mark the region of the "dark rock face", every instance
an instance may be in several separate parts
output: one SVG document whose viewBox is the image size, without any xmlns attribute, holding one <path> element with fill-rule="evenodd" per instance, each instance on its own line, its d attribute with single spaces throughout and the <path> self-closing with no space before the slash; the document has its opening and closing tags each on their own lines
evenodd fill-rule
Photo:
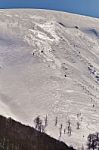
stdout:
<svg viewBox="0 0 99 150">
<path fill-rule="evenodd" d="M 10 118 L 8 118 L 8 119 L 2 116 L 0 116 L 0 150 L 73 150 L 73 148 L 68 146 L 62 142 L 61 142 L 50 137 L 44 133 L 39 132 L 34 129 L 34 128 L 27 126 L 23 125 L 20 123 L 15 121 Z"/>
</svg>

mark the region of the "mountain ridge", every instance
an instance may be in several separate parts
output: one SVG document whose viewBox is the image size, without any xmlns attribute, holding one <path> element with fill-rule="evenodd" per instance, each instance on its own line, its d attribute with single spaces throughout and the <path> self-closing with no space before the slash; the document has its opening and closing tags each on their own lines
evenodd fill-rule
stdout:
<svg viewBox="0 0 99 150">
<path fill-rule="evenodd" d="M 34 149 L 35 150 L 55 150 L 53 149 L 60 150 L 75 150 L 71 147 L 68 147 L 67 145 L 62 142 L 58 141 L 53 138 L 50 137 L 44 133 L 42 133 L 36 130 L 32 127 L 26 126 L 18 122 L 17 122 L 11 118 L 6 118 L 0 115 L 0 149 L 3 150 L 7 150 L 5 149 L 12 150 L 16 150 L 14 149 L 23 150 L 30 150 Z"/>
<path fill-rule="evenodd" d="M 67 138 L 67 144 L 72 145 L 76 147 L 81 147 L 86 144 L 86 139 L 90 132 L 94 132 L 98 130 L 98 115 L 99 101 L 98 103 L 99 95 L 99 55 L 99 36 L 98 38 L 99 30 L 99 26 L 98 19 L 82 16 L 74 15 L 68 13 L 64 13 L 38 10 L 2 10 L 0 13 L 0 82 L 0 114 L 7 116 L 10 116 L 26 124 L 32 124 L 32 119 L 39 115 L 44 119 L 45 116 L 48 115 L 49 124 L 46 130 L 48 134 L 58 139 L 59 137 L 59 130 L 61 123 L 63 126 L 61 140 L 65 142 Z M 68 131 L 67 133 L 69 119 L 71 123 L 72 133 L 68 138 Z M 56 116 L 58 119 L 58 123 L 57 127 L 54 125 Z M 80 124 L 80 128 L 81 129 L 77 130 L 77 122 L 81 123 Z M 66 128 L 66 135 L 63 131 Z"/>
</svg>

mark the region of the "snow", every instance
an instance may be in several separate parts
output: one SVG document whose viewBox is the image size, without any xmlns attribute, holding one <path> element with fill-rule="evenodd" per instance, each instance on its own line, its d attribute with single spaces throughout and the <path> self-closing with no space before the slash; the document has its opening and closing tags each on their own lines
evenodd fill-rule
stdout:
<svg viewBox="0 0 99 150">
<path fill-rule="evenodd" d="M 0 13 L 0 114 L 11 117 L 24 123 L 33 126 L 33 119 L 39 114 L 43 120 L 47 113 L 48 116 L 48 125 L 46 129 L 46 133 L 52 136 L 65 142 L 69 145 L 72 145 L 76 148 L 81 149 L 82 145 L 86 148 L 87 136 L 91 133 L 93 133 L 99 130 L 99 82 L 98 78 L 99 72 L 99 39 L 98 35 L 99 31 L 99 20 L 95 18 L 88 17 L 72 14 L 61 12 L 50 11 L 40 10 L 24 10 L 18 9 L 20 10 L 1 10 Z M 68 121 L 70 119 L 72 131 L 71 136 L 67 135 Z M 63 126 L 62 132 L 62 136 L 63 137 L 59 138 L 59 130 L 61 123 Z M 80 128 L 81 129 L 77 130 L 77 122 L 81 123 L 80 124 Z M 55 127 L 55 118 L 58 117 L 58 123 Z M 66 129 L 66 134 L 64 134 L 64 129 Z"/>
<path fill-rule="evenodd" d="M 2 102 L 0 102 L 0 115 L 2 115 L 8 117 L 10 116 L 17 120 L 19 118 L 16 118 L 16 116 L 12 114 L 8 106 Z M 6 110 L 6 111 L 5 112 L 5 110 Z"/>
</svg>

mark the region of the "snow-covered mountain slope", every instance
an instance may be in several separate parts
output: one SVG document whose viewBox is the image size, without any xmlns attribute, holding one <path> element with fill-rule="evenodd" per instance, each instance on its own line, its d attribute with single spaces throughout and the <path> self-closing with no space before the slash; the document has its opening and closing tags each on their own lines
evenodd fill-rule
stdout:
<svg viewBox="0 0 99 150">
<path fill-rule="evenodd" d="M 28 124 L 33 125 L 33 119 L 39 114 L 42 118 L 48 115 L 48 126 L 45 131 L 52 136 L 58 139 L 59 137 L 59 128 L 62 123 L 62 135 L 60 139 L 67 143 L 68 145 L 72 145 L 75 147 L 82 147 L 82 145 L 86 145 L 87 136 L 91 133 L 99 130 L 99 21 L 98 19 L 70 14 L 61 12 L 57 12 L 41 10 L 0 10 L 0 114 L 13 117 L 18 120 L 24 123 Z M 68 122 L 70 119 L 72 132 L 70 137 L 67 133 Z M 55 127 L 55 118 L 58 117 L 58 123 Z M 77 129 L 77 122 L 81 123 L 80 124 L 80 129 Z M 64 135 L 64 129 L 66 129 L 66 133 Z"/>
</svg>

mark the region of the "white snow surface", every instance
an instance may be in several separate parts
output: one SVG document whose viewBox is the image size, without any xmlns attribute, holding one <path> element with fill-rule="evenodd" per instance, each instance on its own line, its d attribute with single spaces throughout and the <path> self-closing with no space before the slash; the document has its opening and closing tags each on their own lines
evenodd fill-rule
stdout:
<svg viewBox="0 0 99 150">
<path fill-rule="evenodd" d="M 86 149 L 87 136 L 92 133 L 99 131 L 99 19 L 72 14 L 61 12 L 50 11 L 44 10 L 31 10 L 20 9 L 16 10 L 0 10 L 0 114 L 11 117 L 26 124 L 33 126 L 33 121 L 36 116 L 40 115 L 43 120 L 46 115 L 48 116 L 48 125 L 45 132 L 59 140 L 59 130 L 61 124 L 63 125 L 62 132 L 66 127 L 66 134 L 62 133 L 62 137 L 60 139 L 69 145 L 72 145 L 76 148 L 80 149 L 83 145 Z M 71 123 L 72 133 L 70 137 L 67 133 L 67 123 L 69 119 Z M 58 118 L 58 122 L 57 126 L 54 125 L 56 116 Z M 81 129 L 77 130 L 77 122 L 81 123 L 80 124 L 80 128 Z"/>
</svg>

